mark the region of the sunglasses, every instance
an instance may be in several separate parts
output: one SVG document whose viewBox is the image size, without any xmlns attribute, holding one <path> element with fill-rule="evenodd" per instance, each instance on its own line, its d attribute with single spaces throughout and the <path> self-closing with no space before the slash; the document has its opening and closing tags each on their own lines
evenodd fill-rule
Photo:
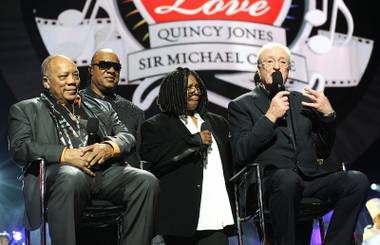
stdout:
<svg viewBox="0 0 380 245">
<path fill-rule="evenodd" d="M 100 61 L 97 63 L 91 65 L 95 65 L 99 67 L 99 69 L 104 70 L 108 70 L 112 67 L 113 67 L 115 71 L 119 72 L 121 69 L 121 64 L 119 63 L 107 61 Z"/>
</svg>

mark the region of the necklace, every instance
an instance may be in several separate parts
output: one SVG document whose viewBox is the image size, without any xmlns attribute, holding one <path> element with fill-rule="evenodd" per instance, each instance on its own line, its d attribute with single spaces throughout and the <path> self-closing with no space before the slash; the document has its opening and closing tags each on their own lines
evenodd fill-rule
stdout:
<svg viewBox="0 0 380 245">
<path fill-rule="evenodd" d="M 76 115 L 75 112 L 75 105 L 73 104 L 71 104 L 71 109 L 73 110 L 71 110 L 64 104 L 62 104 L 63 106 L 69 113 L 70 118 L 74 121 L 78 123 L 80 118 L 80 115 Z"/>
</svg>

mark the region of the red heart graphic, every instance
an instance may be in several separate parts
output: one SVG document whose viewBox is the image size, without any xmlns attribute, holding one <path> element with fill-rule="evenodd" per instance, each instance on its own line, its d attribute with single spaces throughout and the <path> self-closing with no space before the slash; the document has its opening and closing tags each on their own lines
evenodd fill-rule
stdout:
<svg viewBox="0 0 380 245">
<path fill-rule="evenodd" d="M 286 0 L 135 0 L 134 2 L 142 15 L 150 22 L 158 23 L 175 21 L 201 19 L 235 20 L 261 23 L 266 24 L 273 24 L 282 11 L 288 11 L 288 9 L 283 9 Z"/>
</svg>

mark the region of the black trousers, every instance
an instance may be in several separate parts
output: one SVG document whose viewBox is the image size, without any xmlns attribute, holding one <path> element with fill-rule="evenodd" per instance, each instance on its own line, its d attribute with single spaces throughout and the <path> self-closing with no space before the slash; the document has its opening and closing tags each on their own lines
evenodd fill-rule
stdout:
<svg viewBox="0 0 380 245">
<path fill-rule="evenodd" d="M 334 204 L 334 210 L 327 232 L 324 245 L 350 245 L 355 228 L 358 216 L 364 204 L 369 185 L 367 177 L 363 173 L 356 171 L 342 171 L 336 172 L 320 177 L 309 179 L 290 169 L 274 170 L 270 175 L 265 177 L 264 181 L 265 197 L 268 202 L 268 206 L 271 213 L 271 221 L 276 243 L 279 245 L 291 245 L 296 244 L 296 218 L 299 207 L 299 202 L 302 197 L 316 197 L 325 200 L 330 199 Z"/>
<path fill-rule="evenodd" d="M 50 234 L 53 245 L 76 245 L 76 234 L 82 211 L 92 198 L 108 200 L 116 204 L 126 205 L 126 209 L 123 226 L 122 244 L 133 244 L 150 245 L 154 232 L 154 225 L 153 220 L 156 214 L 156 205 L 158 196 L 159 186 L 158 180 L 149 172 L 128 166 L 111 166 L 105 170 L 96 172 L 97 176 L 93 177 L 86 174 L 79 169 L 69 165 L 52 165 L 47 168 L 48 219 Z"/>
<path fill-rule="evenodd" d="M 223 230 L 208 230 L 206 231 L 197 231 L 194 236 L 190 237 L 184 237 L 174 236 L 164 235 L 165 245 L 228 245 L 228 238 L 226 234 L 225 234 Z"/>
</svg>

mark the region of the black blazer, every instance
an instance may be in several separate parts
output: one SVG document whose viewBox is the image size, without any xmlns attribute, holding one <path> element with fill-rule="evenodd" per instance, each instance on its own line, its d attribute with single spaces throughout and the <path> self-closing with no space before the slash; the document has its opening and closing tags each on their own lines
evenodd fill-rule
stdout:
<svg viewBox="0 0 380 245">
<path fill-rule="evenodd" d="M 297 165 L 298 169 L 303 172 L 306 176 L 317 176 L 326 173 L 317 162 L 317 158 L 326 158 L 330 153 L 335 137 L 335 117 L 326 118 L 316 111 L 302 106 L 301 102 L 309 100 L 298 92 L 292 92 L 289 96 L 290 109 L 286 116 L 292 118 L 295 140 L 295 151 L 294 158 L 284 157 L 289 155 L 289 148 L 284 148 L 279 144 L 277 138 L 281 130 L 264 115 L 269 108 L 270 102 L 262 88 L 257 87 L 252 91 L 247 93 L 237 98 L 230 102 L 228 109 L 234 161 L 238 164 L 243 165 L 248 163 L 257 162 L 263 165 L 264 169 L 270 169 L 293 168 Z"/>
<path fill-rule="evenodd" d="M 47 164 L 57 164 L 65 146 L 60 143 L 55 125 L 45 104 L 44 104 L 39 97 L 19 102 L 11 106 L 9 113 L 9 128 L 10 150 L 12 157 L 17 164 L 24 169 L 24 179 L 23 190 L 25 202 L 25 224 L 28 229 L 35 229 L 39 227 L 41 221 L 40 217 L 40 196 L 38 180 L 38 162 L 34 161 L 39 158 L 44 158 Z M 86 112 L 91 117 L 97 117 L 99 120 L 99 130 L 98 134 L 116 143 L 119 147 L 122 153 L 128 152 L 134 145 L 134 138 L 120 121 L 109 103 L 96 99 L 89 100 L 82 97 L 82 102 Z"/>
<path fill-rule="evenodd" d="M 151 170 L 160 180 L 160 192 L 158 218 L 158 234 L 182 236 L 192 236 L 196 230 L 198 220 L 202 186 L 203 171 L 201 155 L 199 149 L 201 145 L 200 135 L 196 134 L 192 136 L 188 130 L 178 117 L 172 117 L 164 113 L 160 113 L 147 120 L 142 124 L 142 140 L 141 155 L 143 159 L 151 163 Z M 228 138 L 229 134 L 227 121 L 222 117 L 213 113 L 208 113 L 202 117 L 209 124 L 213 135 L 218 145 L 222 160 L 225 182 L 227 184 L 232 172 L 230 145 Z M 232 194 L 231 189 L 227 188 L 231 201 Z"/>
</svg>

